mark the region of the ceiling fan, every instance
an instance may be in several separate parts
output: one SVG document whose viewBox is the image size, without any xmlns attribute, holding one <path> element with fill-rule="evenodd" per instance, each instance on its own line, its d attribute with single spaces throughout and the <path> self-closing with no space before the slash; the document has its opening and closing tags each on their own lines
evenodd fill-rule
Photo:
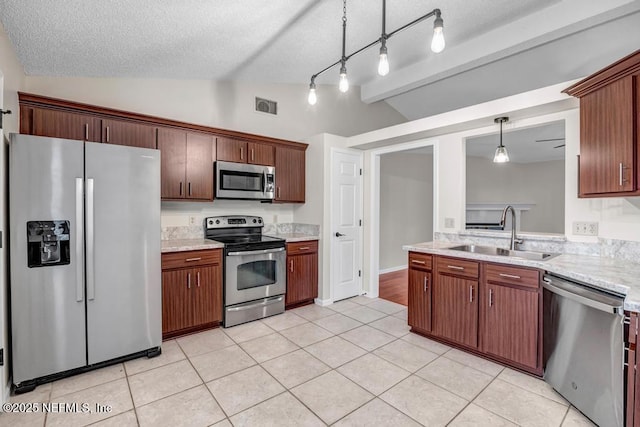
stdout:
<svg viewBox="0 0 640 427">
<path fill-rule="evenodd" d="M 545 139 L 535 140 L 535 142 L 544 142 L 561 141 L 565 141 L 565 138 L 553 138 L 549 139 Z M 560 148 L 565 146 L 564 142 L 563 144 L 552 147 L 555 149 Z"/>
</svg>

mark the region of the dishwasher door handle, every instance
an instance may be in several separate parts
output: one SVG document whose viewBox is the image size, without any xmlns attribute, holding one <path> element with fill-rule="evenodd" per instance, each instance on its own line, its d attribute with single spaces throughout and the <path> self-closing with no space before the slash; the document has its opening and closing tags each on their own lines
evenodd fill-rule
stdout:
<svg viewBox="0 0 640 427">
<path fill-rule="evenodd" d="M 549 291 L 580 303 L 608 313 L 623 315 L 623 299 L 594 290 L 588 288 L 553 276 L 545 275 L 543 278 L 543 287 Z"/>
</svg>

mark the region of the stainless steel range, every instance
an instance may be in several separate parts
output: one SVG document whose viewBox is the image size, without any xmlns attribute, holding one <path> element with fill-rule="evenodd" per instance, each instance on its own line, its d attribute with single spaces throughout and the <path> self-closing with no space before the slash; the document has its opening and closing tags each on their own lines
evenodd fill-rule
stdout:
<svg viewBox="0 0 640 427">
<path fill-rule="evenodd" d="M 224 243 L 224 326 L 229 327 L 284 312 L 286 285 L 286 258 L 285 243 L 283 239 L 262 235 L 264 223 L 261 217 L 249 216 L 217 216 L 205 218 L 205 238 Z"/>
</svg>

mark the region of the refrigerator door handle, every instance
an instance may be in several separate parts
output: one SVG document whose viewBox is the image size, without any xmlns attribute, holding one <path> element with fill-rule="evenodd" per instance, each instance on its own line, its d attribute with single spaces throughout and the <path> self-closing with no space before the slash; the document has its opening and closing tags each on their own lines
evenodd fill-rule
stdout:
<svg viewBox="0 0 640 427">
<path fill-rule="evenodd" d="M 94 179 L 91 178 L 87 179 L 86 198 L 86 266 L 87 298 L 90 301 L 95 299 L 95 279 L 94 240 Z"/>
<path fill-rule="evenodd" d="M 76 213 L 76 261 L 76 302 L 82 302 L 84 297 L 84 276 L 83 268 L 84 262 L 83 257 L 84 233 L 83 210 L 83 178 L 75 178 L 76 190 L 76 199 L 75 203 Z"/>
</svg>

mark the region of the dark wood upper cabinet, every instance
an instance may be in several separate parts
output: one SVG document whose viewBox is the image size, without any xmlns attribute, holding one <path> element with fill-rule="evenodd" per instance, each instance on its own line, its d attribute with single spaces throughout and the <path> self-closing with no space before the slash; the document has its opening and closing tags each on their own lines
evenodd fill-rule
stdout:
<svg viewBox="0 0 640 427">
<path fill-rule="evenodd" d="M 161 197 L 166 200 L 177 199 L 184 199 L 209 201 L 213 200 L 213 157 L 215 142 L 211 135 L 170 128 L 158 128 L 158 148 L 162 152 L 161 177 Z"/>
<path fill-rule="evenodd" d="M 273 166 L 275 165 L 275 157 L 273 145 L 264 143 L 252 142 L 229 138 L 222 137 L 218 137 L 216 152 L 217 160 L 227 161 L 231 162 Z"/>
<path fill-rule="evenodd" d="M 27 108 L 21 109 L 21 133 L 59 138 L 89 141 L 92 142 L 101 142 L 100 132 L 101 126 L 101 120 L 90 115 L 44 108 Z"/>
<path fill-rule="evenodd" d="M 215 128 L 70 101 L 19 92 L 20 116 L 20 132 L 24 134 L 90 141 L 162 150 L 161 194 L 164 200 L 189 200 L 212 201 L 214 197 L 213 176 L 213 162 L 217 159 L 227 161 L 273 166 L 279 165 L 276 175 L 276 202 L 305 202 L 305 152 L 307 144 L 228 130 Z"/>
<path fill-rule="evenodd" d="M 275 171 L 276 175 L 275 180 L 276 189 L 275 202 L 290 202 L 305 203 L 305 151 L 294 148 L 277 146 L 275 149 Z"/>
<path fill-rule="evenodd" d="M 143 148 L 156 149 L 156 127 L 154 126 L 141 123 L 117 120 L 106 119 L 102 121 L 102 142 L 105 143 L 130 146 Z"/>
<path fill-rule="evenodd" d="M 616 197 L 640 195 L 640 189 L 638 185 L 640 181 L 640 95 L 638 91 L 638 80 L 640 76 L 640 49 L 634 53 L 568 88 L 564 92 L 580 98 L 580 145 L 579 168 L 579 197 Z"/>
<path fill-rule="evenodd" d="M 217 137 L 216 158 L 217 160 L 241 163 L 247 163 L 247 142 L 240 140 L 222 137 Z"/>
</svg>

